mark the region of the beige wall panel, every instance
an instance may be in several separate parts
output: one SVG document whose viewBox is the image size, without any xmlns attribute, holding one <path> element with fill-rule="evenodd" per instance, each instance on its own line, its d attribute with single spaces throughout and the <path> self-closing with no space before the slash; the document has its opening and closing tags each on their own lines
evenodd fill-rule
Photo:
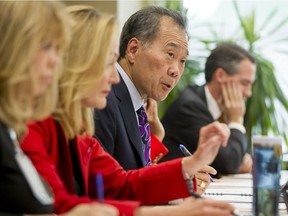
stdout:
<svg viewBox="0 0 288 216">
<path fill-rule="evenodd" d="M 65 4 L 69 5 L 78 4 L 87 5 L 91 5 L 98 9 L 99 11 L 106 12 L 114 14 L 117 14 L 117 0 L 115 1 L 110 0 L 108 1 L 106 0 L 105 2 L 104 0 L 102 1 L 94 0 L 96 1 L 64 1 Z"/>
</svg>

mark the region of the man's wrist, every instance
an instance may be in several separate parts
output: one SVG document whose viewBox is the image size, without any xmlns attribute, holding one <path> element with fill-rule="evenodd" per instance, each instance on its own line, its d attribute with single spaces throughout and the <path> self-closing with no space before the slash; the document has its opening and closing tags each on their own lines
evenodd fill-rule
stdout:
<svg viewBox="0 0 288 216">
<path fill-rule="evenodd" d="M 242 126 L 244 121 L 243 117 L 233 117 L 229 118 L 229 123 L 235 123 L 242 124 Z"/>
</svg>

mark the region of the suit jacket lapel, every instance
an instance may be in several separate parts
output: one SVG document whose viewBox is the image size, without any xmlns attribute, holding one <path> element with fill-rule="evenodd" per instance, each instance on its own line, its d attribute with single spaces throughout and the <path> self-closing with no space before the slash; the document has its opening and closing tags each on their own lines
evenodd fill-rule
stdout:
<svg viewBox="0 0 288 216">
<path fill-rule="evenodd" d="M 198 86 L 195 91 L 196 93 L 202 101 L 204 105 L 203 110 L 207 110 L 207 116 L 208 114 L 210 118 L 214 121 L 213 117 L 209 110 L 208 109 L 207 101 L 206 99 L 205 88 L 203 84 L 202 86 Z"/>
<path fill-rule="evenodd" d="M 204 85 L 203 85 L 198 88 L 196 89 L 198 90 L 196 90 L 199 96 L 206 105 L 207 105 L 206 97 L 205 92 Z"/>
<path fill-rule="evenodd" d="M 122 78 L 119 84 L 113 86 L 115 93 L 115 94 L 119 101 L 118 105 L 122 116 L 122 118 L 126 128 L 126 131 L 130 140 L 137 152 L 143 164 L 144 167 L 145 164 L 143 154 L 142 143 L 140 137 L 140 133 L 138 128 L 136 116 L 131 98 L 128 90 Z"/>
</svg>

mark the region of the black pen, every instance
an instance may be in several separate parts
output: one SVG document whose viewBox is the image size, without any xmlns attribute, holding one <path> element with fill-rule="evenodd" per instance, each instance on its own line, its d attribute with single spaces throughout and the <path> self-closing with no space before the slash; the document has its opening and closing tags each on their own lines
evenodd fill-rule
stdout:
<svg viewBox="0 0 288 216">
<path fill-rule="evenodd" d="M 185 174 L 185 180 L 190 196 L 196 198 L 196 199 L 201 198 L 202 198 L 200 195 L 195 193 L 193 189 L 191 177 L 190 179 L 189 176 L 186 172 Z M 234 212 L 231 214 L 234 216 L 239 216 L 239 214 Z"/>
<path fill-rule="evenodd" d="M 179 147 L 182 153 L 186 156 L 192 156 L 192 155 L 189 151 L 183 144 L 179 144 Z M 214 182 L 213 178 L 210 176 L 210 182 Z"/>
<path fill-rule="evenodd" d="M 193 189 L 192 182 L 187 173 L 185 173 L 185 180 L 190 196 L 194 197 L 195 198 L 203 198 L 200 195 L 195 193 Z M 180 144 L 179 147 L 182 152 L 185 156 L 192 156 L 192 155 L 189 151 L 184 145 Z M 236 213 L 234 212 L 233 212 L 233 216 L 238 216 L 240 215 Z M 212 177 L 210 175 L 210 181 L 213 182 L 214 182 Z"/>
<path fill-rule="evenodd" d="M 192 185 L 192 181 L 190 177 L 189 179 L 189 176 L 186 172 L 185 174 L 185 180 L 190 196 L 196 198 L 201 198 L 201 197 L 200 195 L 195 193 Z"/>
</svg>

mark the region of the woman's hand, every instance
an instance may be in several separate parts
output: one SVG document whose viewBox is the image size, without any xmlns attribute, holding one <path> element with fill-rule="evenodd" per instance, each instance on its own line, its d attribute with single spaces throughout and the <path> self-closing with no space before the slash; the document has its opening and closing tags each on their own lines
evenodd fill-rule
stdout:
<svg viewBox="0 0 288 216">
<path fill-rule="evenodd" d="M 106 204 L 94 203 L 90 203 L 88 204 L 80 204 L 75 207 L 69 211 L 64 214 L 61 214 L 61 216 L 118 216 L 119 214 L 118 210 L 113 206 Z"/>
<path fill-rule="evenodd" d="M 142 207 L 139 208 L 135 211 L 134 216 L 153 216 L 158 215 L 173 216 L 177 215 L 182 216 L 232 216 L 234 211 L 234 207 L 230 204 L 225 202 L 202 198 L 197 199 L 191 197 L 184 199 L 184 200 L 181 204 L 169 206 Z"/>
<path fill-rule="evenodd" d="M 212 177 L 209 175 L 212 174 L 214 175 L 218 173 L 217 172 L 213 167 L 209 166 L 205 166 L 199 170 L 195 175 L 197 188 L 196 193 L 200 195 L 202 195 L 209 186 L 211 182 Z"/>
</svg>

